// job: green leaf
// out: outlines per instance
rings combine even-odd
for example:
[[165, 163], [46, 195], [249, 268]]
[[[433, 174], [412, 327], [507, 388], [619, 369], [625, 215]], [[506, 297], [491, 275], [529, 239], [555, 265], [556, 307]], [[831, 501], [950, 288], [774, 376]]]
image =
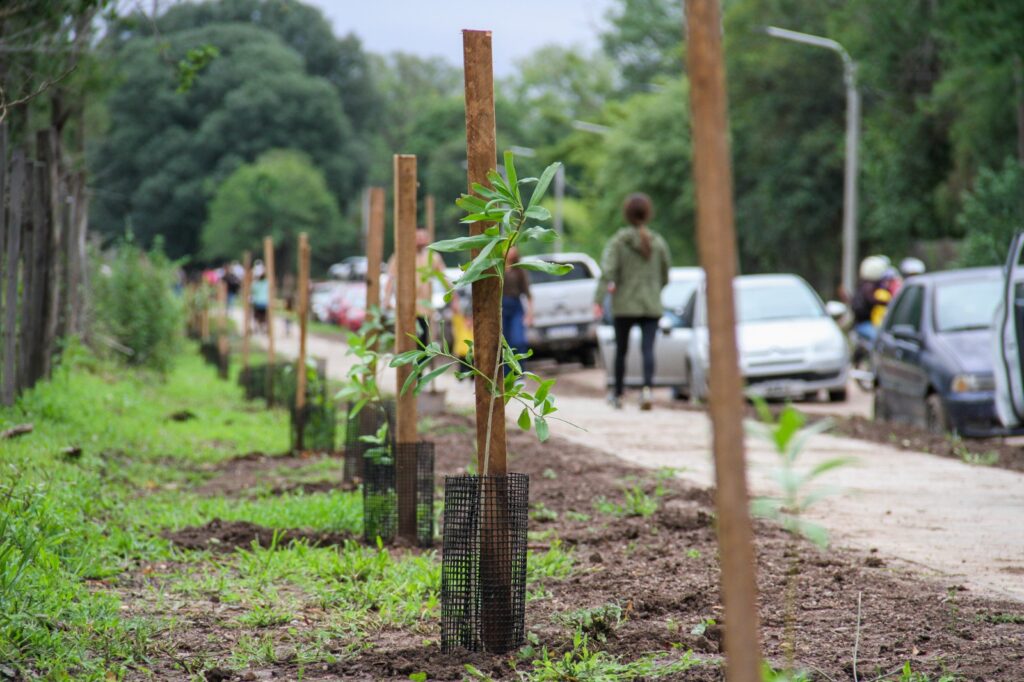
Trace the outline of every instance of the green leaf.
[[427, 682], [427, 673], [423, 672], [417, 672], [409, 675], [409, 680], [412, 682]]
[[514, 163], [514, 155], [511, 150], [504, 151], [504, 161], [506, 174], [509, 186], [515, 196], [517, 203], [521, 203], [518, 178]]
[[421, 378], [415, 390], [415, 394], [419, 395], [422, 390], [427, 387], [432, 380], [444, 373], [453, 365], [456, 364], [453, 360], [433, 370]]
[[550, 390], [556, 382], [556, 379], [548, 379], [550, 380], [543, 381], [536, 392], [534, 399], [538, 404], [546, 399]]
[[531, 197], [528, 208], [531, 208], [539, 204], [539, 203], [557, 172], [561, 164], [556, 162], [548, 166], [541, 175]]
[[495, 238], [484, 234], [470, 236], [462, 237], [439, 241], [434, 243], [429, 246], [431, 250], [439, 252], [457, 252], [483, 248]]
[[518, 418], [518, 425], [521, 429], [525, 431], [529, 431], [531, 427], [531, 421], [530, 414], [528, 409], [524, 407]]
[[540, 260], [522, 261], [515, 263], [512, 267], [520, 268], [525, 270], [543, 272], [549, 274], [558, 276], [565, 275], [573, 269], [572, 264], [563, 264]]
[[520, 234], [521, 239], [536, 241], [543, 243], [551, 243], [557, 240], [558, 236], [554, 230], [537, 226], [533, 226], [522, 230]]
[[535, 426], [538, 439], [542, 442], [548, 441], [549, 436], [549, 427], [545, 418], [539, 415], [535, 420]]
[[525, 217], [533, 220], [544, 221], [551, 219], [551, 213], [547, 208], [537, 205], [539, 206], [532, 206], [525, 211], [524, 215]]
[[417, 362], [424, 353], [423, 349], [415, 349], [413, 350], [407, 351], [393, 357], [390, 363], [390, 367], [399, 367]]

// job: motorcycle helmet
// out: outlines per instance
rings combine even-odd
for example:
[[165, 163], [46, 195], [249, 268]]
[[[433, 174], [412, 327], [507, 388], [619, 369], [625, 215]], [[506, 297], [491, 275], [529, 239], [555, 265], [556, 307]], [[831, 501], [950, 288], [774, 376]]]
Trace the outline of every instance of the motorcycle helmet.
[[859, 274], [861, 279], [870, 282], [877, 282], [881, 280], [885, 274], [889, 266], [889, 260], [882, 256], [874, 255], [865, 258], [860, 265]]
[[909, 257], [903, 259], [899, 265], [899, 270], [905, 278], [910, 276], [922, 274], [926, 272], [926, 266], [919, 258]]

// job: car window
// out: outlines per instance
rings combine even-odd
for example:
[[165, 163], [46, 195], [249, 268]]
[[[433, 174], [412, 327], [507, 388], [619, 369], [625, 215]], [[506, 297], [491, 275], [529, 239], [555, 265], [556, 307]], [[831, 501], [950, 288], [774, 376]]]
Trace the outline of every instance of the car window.
[[982, 280], [956, 281], [939, 284], [935, 292], [934, 321], [937, 332], [948, 332], [987, 329], [992, 325], [996, 307], [1000, 299], [1002, 282], [998, 279], [986, 279]]
[[678, 311], [686, 306], [694, 291], [696, 291], [699, 281], [693, 280], [691, 281], [681, 281], [671, 282], [662, 289], [661, 296], [662, 307], [666, 310], [671, 311]]
[[735, 289], [737, 317], [740, 323], [744, 323], [774, 320], [816, 318], [827, 316], [818, 296], [806, 285], [799, 281], [771, 283], [752, 283]]
[[898, 325], [908, 326], [920, 332], [924, 296], [923, 295], [923, 287], [908, 285], [897, 300], [894, 309], [890, 312], [885, 328], [890, 329]]

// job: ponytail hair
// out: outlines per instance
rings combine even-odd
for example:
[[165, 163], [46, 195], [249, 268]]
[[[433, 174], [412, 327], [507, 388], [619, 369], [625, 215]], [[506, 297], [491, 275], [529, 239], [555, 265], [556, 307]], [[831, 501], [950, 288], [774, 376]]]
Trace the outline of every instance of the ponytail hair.
[[645, 260], [650, 260], [653, 251], [652, 244], [652, 235], [647, 225], [653, 214], [653, 206], [649, 196], [639, 192], [628, 195], [623, 205], [623, 216], [628, 223], [637, 229], [640, 241], [639, 251]]

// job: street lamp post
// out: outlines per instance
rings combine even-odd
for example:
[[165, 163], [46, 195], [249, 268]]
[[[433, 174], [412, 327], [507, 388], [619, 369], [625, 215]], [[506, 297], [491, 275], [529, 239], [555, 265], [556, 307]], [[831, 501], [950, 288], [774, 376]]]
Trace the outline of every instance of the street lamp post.
[[842, 285], [847, 295], [852, 296], [854, 290], [857, 254], [857, 193], [858, 155], [860, 120], [860, 97], [856, 81], [857, 65], [840, 43], [831, 39], [772, 26], [764, 27], [763, 32], [773, 37], [831, 50], [839, 54], [843, 63], [847, 102], [846, 125], [843, 230], [842, 271]]

